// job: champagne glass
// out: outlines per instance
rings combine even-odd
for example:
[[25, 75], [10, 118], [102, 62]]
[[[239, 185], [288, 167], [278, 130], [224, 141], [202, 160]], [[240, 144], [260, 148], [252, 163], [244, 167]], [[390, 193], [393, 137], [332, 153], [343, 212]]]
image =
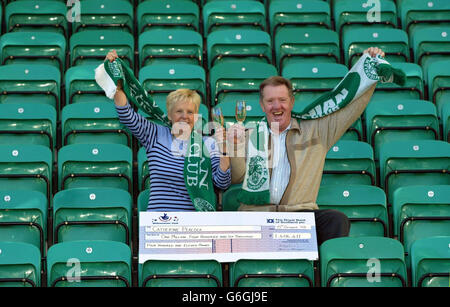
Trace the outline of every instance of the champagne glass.
[[215, 107], [212, 111], [212, 115], [214, 122], [218, 123], [222, 128], [224, 125], [224, 117], [222, 111], [220, 107]]
[[246, 102], [243, 100], [237, 100], [236, 103], [235, 115], [237, 122], [242, 124], [245, 121], [246, 117]]

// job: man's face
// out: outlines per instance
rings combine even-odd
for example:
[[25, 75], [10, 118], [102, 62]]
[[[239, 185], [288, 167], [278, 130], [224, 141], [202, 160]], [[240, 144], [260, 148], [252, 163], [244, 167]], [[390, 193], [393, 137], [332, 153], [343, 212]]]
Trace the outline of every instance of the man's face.
[[277, 124], [279, 128], [279, 132], [283, 131], [289, 126], [291, 118], [291, 112], [293, 108], [294, 104], [294, 97], [290, 97], [288, 89], [285, 85], [278, 85], [276, 86], [268, 85], [264, 87], [262, 92], [263, 94], [260, 101], [261, 107], [263, 111], [266, 115], [268, 123], [272, 130], [276, 128]]

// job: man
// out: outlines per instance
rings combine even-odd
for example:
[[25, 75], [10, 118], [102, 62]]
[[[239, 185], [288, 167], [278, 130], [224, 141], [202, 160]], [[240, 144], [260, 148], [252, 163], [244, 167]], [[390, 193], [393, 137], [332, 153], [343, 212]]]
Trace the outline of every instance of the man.
[[[294, 98], [290, 81], [284, 78], [276, 76], [266, 79], [260, 86], [260, 105], [265, 114], [270, 133], [268, 144], [269, 148], [268, 153], [270, 202], [266, 204], [241, 204], [238, 210], [251, 211], [311, 211], [315, 212], [317, 235], [319, 245], [326, 240], [349, 235], [350, 224], [346, 215], [336, 210], [320, 210], [316, 203], [326, 155], [329, 150], [361, 115], [366, 107], [375, 89], [376, 83], [358, 98], [353, 100], [345, 107], [324, 117], [312, 120], [299, 120], [292, 118], [291, 114], [294, 104]], [[244, 129], [243, 125], [233, 125], [228, 136], [228, 144], [235, 143], [234, 153], [231, 158], [232, 184], [243, 183], [246, 172], [246, 164], [248, 157], [248, 143], [250, 136]], [[378, 48], [373, 47], [364, 51], [372, 57], [379, 55], [384, 57], [384, 52]], [[232, 135], [237, 135], [237, 139], [232, 139]]]

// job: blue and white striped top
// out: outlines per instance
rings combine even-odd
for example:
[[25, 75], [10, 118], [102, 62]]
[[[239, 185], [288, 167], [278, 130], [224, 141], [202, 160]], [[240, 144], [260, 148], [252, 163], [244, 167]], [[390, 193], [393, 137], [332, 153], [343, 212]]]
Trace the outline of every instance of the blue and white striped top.
[[[167, 127], [153, 123], [134, 111], [128, 103], [127, 106], [122, 107], [116, 106], [120, 122], [127, 126], [134, 135], [146, 149], [149, 171], [151, 189], [147, 211], [194, 211], [195, 209], [192, 203], [185, 185], [184, 176], [184, 156], [187, 150], [187, 141], [182, 141], [172, 138], [171, 129]], [[216, 142], [213, 138], [204, 136], [203, 141], [210, 154], [212, 170], [212, 177], [214, 185], [220, 189], [227, 189], [231, 183], [231, 173], [229, 168], [225, 173], [219, 167], [220, 160], [218, 148]]]

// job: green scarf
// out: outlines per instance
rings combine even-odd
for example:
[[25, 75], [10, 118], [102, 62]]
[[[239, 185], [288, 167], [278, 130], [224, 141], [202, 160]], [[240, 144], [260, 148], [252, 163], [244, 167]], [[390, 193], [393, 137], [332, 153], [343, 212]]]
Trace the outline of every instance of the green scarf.
[[[344, 107], [365, 93], [372, 85], [378, 81], [385, 82], [393, 82], [402, 85], [405, 83], [406, 76], [403, 71], [394, 68], [380, 56], [373, 58], [369, 54], [364, 54], [340, 82], [332, 91], [328, 92], [309, 104], [300, 112], [292, 112], [292, 117], [301, 120], [308, 120], [324, 117]], [[270, 203], [270, 194], [269, 187], [270, 183], [268, 161], [268, 141], [269, 131], [266, 119], [264, 118], [257, 124], [257, 128], [251, 133], [247, 151], [248, 157], [246, 164], [246, 170], [242, 188], [238, 195], [238, 201], [244, 204], [253, 205], [264, 205]]]
[[[186, 156], [184, 162], [184, 179], [188, 193], [194, 206], [197, 211], [216, 211], [216, 197], [213, 184], [211, 170], [211, 162], [209, 152], [205, 146], [202, 135], [195, 131], [202, 125], [199, 119], [191, 133]], [[106, 60], [103, 64], [105, 70], [116, 86], [119, 80], [122, 80], [123, 85], [123, 89], [129, 101], [145, 112], [150, 116], [149, 119], [165, 126], [170, 127], [171, 124], [167, 117], [152, 98], [144, 89], [140, 83], [135, 77], [132, 70], [119, 58], [112, 62]]]

